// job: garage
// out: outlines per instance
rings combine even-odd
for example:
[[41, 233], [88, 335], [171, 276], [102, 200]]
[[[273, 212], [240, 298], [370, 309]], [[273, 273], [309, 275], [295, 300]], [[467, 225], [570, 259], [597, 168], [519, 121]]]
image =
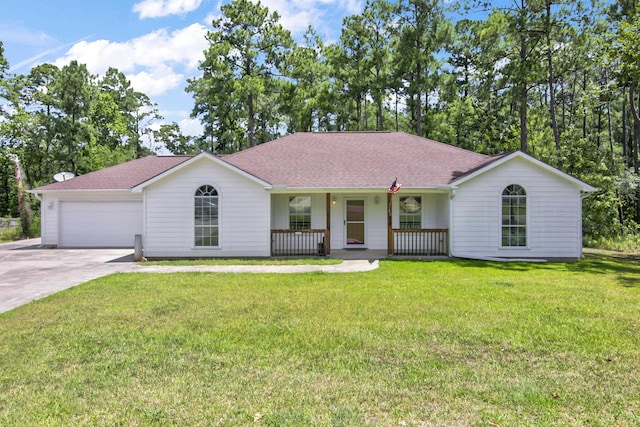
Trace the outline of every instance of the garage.
[[106, 202], [94, 201], [60, 201], [59, 210], [59, 247], [133, 247], [135, 234], [142, 234], [143, 228], [143, 205], [141, 200], [129, 201], [110, 201]]

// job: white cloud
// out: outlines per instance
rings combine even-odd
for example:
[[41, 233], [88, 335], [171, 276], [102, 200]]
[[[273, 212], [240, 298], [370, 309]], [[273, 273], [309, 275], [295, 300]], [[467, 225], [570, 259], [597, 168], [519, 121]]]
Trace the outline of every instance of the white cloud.
[[133, 5], [133, 12], [139, 13], [139, 19], [164, 17], [171, 15], [184, 15], [199, 8], [203, 0], [144, 0]]
[[106, 40], [99, 40], [92, 42], [83, 41], [73, 45], [64, 56], [54, 62], [59, 68], [74, 60], [87, 65], [88, 70], [94, 74], [103, 75], [109, 67], [114, 67], [126, 74], [131, 81], [134, 88], [150, 96], [159, 95], [183, 83], [185, 73], [196, 69], [208, 44], [205, 38], [207, 28], [200, 24], [193, 24], [187, 27], [170, 33], [165, 29], [161, 29], [125, 42], [113, 42]]
[[179, 121], [178, 124], [181, 130], [184, 135], [194, 136], [198, 136], [203, 134], [204, 130], [203, 126], [199, 119], [190, 118], [186, 118]]
[[[340, 27], [342, 20], [342, 16], [361, 13], [363, 9], [363, 0], [261, 0], [261, 5], [268, 8], [270, 12], [277, 11], [280, 17], [279, 22], [295, 36], [302, 35], [310, 25], [321, 33], [333, 30]], [[220, 7], [223, 3], [218, 3], [216, 11], [209, 14], [205, 20], [208, 25], [212, 20], [221, 18]]]
[[176, 72], [170, 67], [164, 65], [160, 65], [148, 71], [141, 71], [135, 74], [128, 74], [127, 76], [131, 82], [132, 87], [136, 90], [145, 94], [151, 97], [157, 96], [166, 93], [167, 91], [176, 87], [183, 83], [184, 79], [184, 75]]
[[5, 44], [10, 43], [14, 43], [26, 46], [49, 46], [57, 44], [56, 38], [42, 31], [34, 31], [24, 27], [18, 23], [10, 23], [2, 22], [0, 26], [0, 38]]

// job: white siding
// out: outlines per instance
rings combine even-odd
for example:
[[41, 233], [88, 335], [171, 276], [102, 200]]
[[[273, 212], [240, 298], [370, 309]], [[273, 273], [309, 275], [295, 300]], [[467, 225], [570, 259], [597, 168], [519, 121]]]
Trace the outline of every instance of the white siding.
[[[270, 255], [270, 197], [268, 192], [259, 184], [229, 169], [206, 158], [202, 159], [144, 188], [144, 214], [145, 228], [143, 241], [144, 255], [148, 257], [237, 257], [248, 256], [265, 257]], [[220, 209], [219, 214], [219, 248], [200, 248], [194, 246], [194, 194], [201, 185], [212, 185], [218, 192]]]
[[48, 246], [57, 246], [59, 241], [58, 228], [58, 197], [51, 194], [43, 194], [41, 201], [41, 244]]
[[[581, 196], [579, 188], [520, 158], [516, 158], [511, 161], [499, 166], [460, 185], [452, 201], [451, 250], [454, 256], [484, 257], [573, 258], [580, 256], [581, 250]], [[517, 184], [523, 187], [527, 194], [527, 248], [501, 248], [501, 195], [504, 188], [512, 184]]]

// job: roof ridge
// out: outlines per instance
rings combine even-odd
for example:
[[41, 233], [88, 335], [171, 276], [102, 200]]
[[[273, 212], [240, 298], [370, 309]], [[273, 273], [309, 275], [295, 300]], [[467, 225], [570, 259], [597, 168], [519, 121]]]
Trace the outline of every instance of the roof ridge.
[[450, 144], [439, 141], [413, 134], [403, 131], [399, 131], [395, 133], [408, 135], [408, 136], [422, 139], [438, 145], [453, 149], [467, 153], [472, 153], [481, 156], [489, 158], [495, 157], [490, 155], [489, 155], [470, 150]]

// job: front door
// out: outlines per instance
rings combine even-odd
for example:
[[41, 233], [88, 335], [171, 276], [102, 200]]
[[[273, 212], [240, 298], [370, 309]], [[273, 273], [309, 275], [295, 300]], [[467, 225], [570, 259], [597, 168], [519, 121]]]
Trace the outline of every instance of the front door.
[[346, 248], [364, 248], [366, 244], [365, 233], [365, 199], [346, 199], [346, 213], [345, 217], [346, 233]]

